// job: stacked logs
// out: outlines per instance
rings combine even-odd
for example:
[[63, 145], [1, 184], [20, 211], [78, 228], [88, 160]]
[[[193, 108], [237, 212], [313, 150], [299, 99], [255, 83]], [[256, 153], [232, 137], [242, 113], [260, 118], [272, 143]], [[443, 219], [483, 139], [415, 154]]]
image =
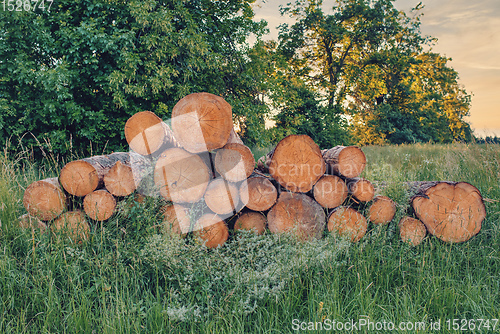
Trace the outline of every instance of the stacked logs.
[[[86, 217], [96, 221], [105, 221], [112, 216], [120, 199], [135, 194], [160, 197], [167, 203], [162, 209], [165, 229], [183, 236], [191, 232], [209, 247], [221, 246], [229, 237], [229, 227], [234, 225], [234, 230], [249, 229], [261, 234], [268, 228], [271, 233], [292, 233], [301, 239], [321, 238], [325, 230], [337, 233], [356, 243], [365, 235], [370, 222], [375, 225], [387, 224], [395, 218], [396, 204], [387, 196], [376, 196], [373, 184], [360, 176], [366, 165], [366, 158], [362, 150], [355, 146], [338, 146], [322, 151], [308, 135], [291, 135], [281, 140], [273, 150], [256, 162], [250, 149], [245, 146], [233, 128], [231, 106], [221, 97], [207, 93], [193, 93], [180, 100], [172, 110], [171, 127], [150, 111], [137, 112], [127, 121], [124, 130], [131, 152], [92, 157], [70, 162], [64, 166], [59, 177], [34, 182], [26, 189], [23, 202], [29, 214], [20, 221], [26, 226], [48, 226], [43, 222], [51, 221], [50, 226], [56, 229], [71, 228], [75, 239], [83, 240], [88, 237], [89, 226]], [[414, 193], [411, 202], [416, 218], [402, 217], [399, 226], [403, 241], [416, 245], [425, 237], [426, 231], [448, 242], [463, 242], [478, 233], [485, 215], [484, 205], [479, 191], [470, 184], [462, 182], [422, 182], [410, 184], [409, 189]], [[78, 210], [67, 211], [69, 197], [83, 197], [83, 207]]]

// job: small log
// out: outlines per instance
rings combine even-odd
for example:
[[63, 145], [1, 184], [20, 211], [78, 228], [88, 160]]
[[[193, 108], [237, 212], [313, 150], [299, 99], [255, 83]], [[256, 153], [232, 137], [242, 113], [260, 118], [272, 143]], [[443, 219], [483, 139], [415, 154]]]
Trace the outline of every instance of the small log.
[[104, 187], [113, 195], [119, 197], [127, 196], [133, 193], [137, 188], [141, 181], [146, 176], [151, 165], [149, 161], [140, 155], [132, 152], [129, 155], [129, 159], [123, 160], [118, 160], [103, 177]]
[[267, 221], [267, 219], [265, 215], [259, 212], [251, 211], [247, 211], [238, 216], [234, 226], [234, 230], [238, 231], [239, 230], [250, 230], [260, 235], [264, 233]]
[[220, 175], [229, 182], [238, 182], [246, 179], [253, 173], [255, 166], [255, 159], [250, 149], [246, 145], [235, 143], [228, 143], [221, 149], [217, 151], [215, 158], [215, 168]]
[[167, 234], [174, 233], [184, 237], [191, 231], [191, 222], [189, 209], [181, 205], [177, 204], [173, 204], [162, 207], [163, 217], [163, 229]]
[[137, 153], [145, 156], [147, 155], [151, 155], [159, 151], [161, 148], [166, 149], [165, 144], [169, 147], [178, 147], [178, 144], [175, 139], [172, 131], [168, 125], [161, 120], [157, 115], [150, 111], [143, 111], [135, 114], [128, 119], [125, 125], [124, 130], [126, 140], [132, 150]]
[[426, 235], [427, 231], [425, 226], [420, 220], [410, 217], [406, 216], [401, 219], [399, 223], [400, 236], [403, 242], [408, 243], [414, 246], [418, 246], [422, 242]]
[[55, 218], [65, 211], [67, 206], [67, 199], [65, 194], [59, 183], [57, 178], [48, 178], [31, 183], [26, 189], [23, 198], [23, 204], [30, 215], [45, 221], [51, 220]]
[[206, 247], [211, 248], [215, 248], [224, 244], [227, 240], [229, 236], [229, 232], [227, 227], [223, 220], [217, 215], [212, 213], [201, 215], [201, 217], [196, 221], [194, 235], [198, 238], [204, 243]]
[[64, 189], [69, 193], [73, 195], [82, 197], [103, 186], [104, 184], [104, 177], [117, 161], [121, 161], [123, 163], [127, 163], [130, 159], [128, 152], [118, 152], [107, 155], [95, 156], [73, 161], [66, 164], [61, 170], [59, 180]]
[[234, 215], [242, 209], [243, 205], [240, 204], [238, 188], [235, 184], [228, 182], [224, 179], [218, 178], [210, 182], [204, 196], [205, 202], [209, 209], [223, 218], [226, 215]]
[[326, 167], [319, 148], [317, 144], [307, 135], [289, 135], [279, 142], [273, 152], [271, 152], [271, 158], [268, 165], [270, 175], [284, 187], [289, 191], [306, 193], [311, 190], [313, 186], [321, 177], [325, 173]]
[[361, 178], [355, 178], [353, 179], [346, 179], [345, 182], [349, 190], [349, 193], [356, 199], [361, 202], [368, 202], [372, 200], [375, 195], [375, 190], [373, 184], [369, 181], [365, 179]]
[[295, 234], [301, 239], [321, 238], [324, 230], [326, 217], [323, 208], [311, 198], [305, 194], [284, 192], [280, 194], [276, 203], [267, 214], [268, 224], [269, 230], [273, 233], [282, 233], [286, 232]]
[[191, 93], [177, 102], [172, 111], [172, 129], [175, 137], [183, 148], [192, 153], [197, 153], [214, 150], [223, 147], [227, 142], [233, 127], [231, 106], [221, 97], [208, 93]]
[[342, 176], [348, 178], [354, 178], [360, 176], [366, 165], [366, 156], [360, 148], [356, 146], [336, 146], [330, 149], [321, 151], [327, 167], [328, 173]]
[[396, 203], [388, 197], [384, 196], [376, 196], [373, 202], [370, 206], [368, 210], [368, 220], [375, 224], [383, 225], [391, 222], [394, 217], [396, 213]]
[[154, 182], [160, 193], [166, 200], [171, 200], [175, 203], [193, 203], [201, 199], [207, 188], [210, 176], [208, 167], [198, 155], [190, 153], [180, 148], [171, 148], [162, 153], [156, 163], [154, 173]]
[[349, 237], [352, 242], [356, 242], [360, 240], [366, 233], [367, 229], [367, 221], [365, 217], [355, 209], [348, 207], [340, 206], [342, 207], [338, 207], [331, 212], [328, 218], [328, 223], [327, 227], [330, 232], [334, 231], [343, 237]]
[[31, 214], [24, 214], [18, 218], [19, 227], [21, 228], [28, 229], [39, 229], [42, 234], [47, 231], [47, 224], [43, 222], [38, 218], [30, 215]]
[[421, 182], [418, 187], [417, 193], [411, 198], [411, 203], [416, 215], [425, 225], [430, 234], [434, 235], [444, 241], [454, 243], [463, 242], [468, 240], [480, 231], [482, 222], [486, 216], [486, 211], [482, 196], [477, 188], [466, 182], [454, 182], [443, 181], [439, 182]]
[[241, 202], [249, 209], [255, 211], [266, 211], [270, 209], [276, 202], [278, 195], [277, 189], [268, 178], [261, 176], [255, 176], [248, 179], [240, 185], [239, 192]]
[[348, 189], [344, 181], [340, 177], [333, 175], [323, 175], [319, 180], [314, 186], [313, 190], [313, 194], [315, 199], [319, 204], [325, 208], [334, 208], [340, 206], [344, 202], [348, 195]]
[[62, 214], [55, 220], [52, 222], [51, 227], [52, 231], [56, 233], [63, 233], [67, 235], [72, 241], [80, 243], [89, 239], [90, 227], [86, 219], [83, 211], [78, 210], [74, 211], [69, 211]]
[[115, 211], [116, 205], [116, 200], [114, 196], [105, 189], [101, 189], [93, 192], [85, 196], [83, 203], [84, 210], [87, 215], [92, 219], [98, 221], [103, 221], [108, 219], [112, 216]]

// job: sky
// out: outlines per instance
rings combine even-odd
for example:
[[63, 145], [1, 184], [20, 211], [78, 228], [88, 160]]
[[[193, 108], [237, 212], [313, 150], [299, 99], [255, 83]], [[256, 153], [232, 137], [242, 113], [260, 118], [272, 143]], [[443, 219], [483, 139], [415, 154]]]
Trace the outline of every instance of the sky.
[[[432, 50], [453, 60], [447, 63], [459, 73], [459, 81], [472, 97], [472, 102], [470, 115], [467, 119], [477, 136], [500, 135], [500, 0], [421, 0], [425, 8], [420, 12], [424, 14], [421, 18], [421, 33], [438, 39]], [[264, 19], [268, 22], [270, 33], [266, 38], [271, 39], [277, 39], [277, 26], [282, 22], [292, 23], [289, 18], [280, 16], [279, 5], [285, 5], [292, 0], [257, 0], [255, 11], [257, 20]], [[408, 11], [421, 1], [417, 0], [397, 0], [393, 3], [397, 9]], [[324, 4], [335, 4], [334, 0], [324, 0]]]

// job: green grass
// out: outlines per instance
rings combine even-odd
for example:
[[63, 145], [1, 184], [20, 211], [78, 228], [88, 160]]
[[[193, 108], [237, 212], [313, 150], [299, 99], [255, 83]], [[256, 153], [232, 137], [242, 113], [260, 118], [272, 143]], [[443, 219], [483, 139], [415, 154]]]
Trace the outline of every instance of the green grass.
[[[369, 162], [363, 176], [371, 180], [387, 181], [383, 192], [398, 203], [398, 212], [391, 225], [370, 227], [367, 234], [359, 243], [351, 245], [330, 235], [319, 241], [301, 243], [291, 239], [272, 235], [256, 236], [249, 234], [234, 237], [221, 249], [207, 250], [189, 237], [185, 240], [162, 235], [157, 227], [160, 219], [156, 209], [162, 204], [154, 200], [117, 215], [105, 223], [93, 225], [90, 241], [80, 245], [48, 233], [42, 234], [16, 228], [16, 217], [24, 213], [21, 194], [31, 181], [57, 174], [60, 163], [51, 159], [38, 166], [21, 154], [17, 157], [1, 156], [0, 167], [0, 333], [293, 333], [297, 320], [307, 327], [323, 320], [346, 322], [354, 321], [391, 322], [396, 325], [395, 333], [413, 333], [396, 329], [400, 322], [425, 323], [427, 328], [418, 333], [449, 333], [447, 321], [467, 319], [500, 319], [500, 149], [497, 145], [414, 145], [363, 148]], [[408, 195], [400, 183], [413, 180], [448, 180], [469, 182], [478, 188], [486, 199], [487, 217], [479, 234], [466, 243], [448, 244], [429, 236], [419, 247], [411, 247], [399, 241], [396, 221], [408, 211]], [[441, 330], [430, 330], [429, 323], [441, 321]], [[370, 330], [365, 325], [358, 332], [387, 332], [383, 330]], [[494, 332], [483, 327], [478, 333]]]

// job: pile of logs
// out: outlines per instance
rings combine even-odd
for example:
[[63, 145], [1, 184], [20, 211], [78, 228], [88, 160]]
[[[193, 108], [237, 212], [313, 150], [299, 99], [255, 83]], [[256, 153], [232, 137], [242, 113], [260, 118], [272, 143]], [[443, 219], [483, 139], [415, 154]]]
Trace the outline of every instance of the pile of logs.
[[[382, 225], [392, 221], [396, 213], [396, 204], [389, 197], [377, 196], [372, 182], [360, 177], [366, 165], [366, 158], [362, 150], [355, 146], [338, 146], [322, 151], [308, 135], [291, 135], [281, 140], [275, 148], [256, 162], [250, 149], [245, 146], [233, 128], [231, 107], [223, 98], [207, 93], [193, 93], [180, 100], [172, 110], [171, 127], [150, 111], [138, 112], [127, 121], [124, 130], [130, 152], [91, 157], [70, 162], [63, 167], [58, 178], [50, 178], [34, 182], [25, 191], [23, 202], [28, 214], [20, 218], [21, 227], [40, 227], [44, 232], [49, 227], [53, 230], [68, 229], [74, 240], [85, 240], [89, 235], [90, 228], [89, 221], [105, 221], [113, 215], [120, 200], [138, 194], [161, 197], [167, 203], [162, 209], [165, 229], [183, 236], [191, 232], [209, 247], [221, 246], [229, 238], [229, 226], [235, 230], [252, 229], [261, 234], [267, 229], [272, 233], [292, 233], [301, 239], [321, 238], [326, 230], [348, 237], [354, 243], [364, 237], [369, 224]], [[403, 217], [399, 224], [401, 239], [417, 246], [428, 232], [447, 242], [463, 242], [478, 233], [486, 214], [481, 195], [475, 187], [465, 182], [419, 182], [408, 186], [414, 193], [411, 203], [416, 218]], [[69, 198], [83, 198], [81, 208], [69, 210]]]

